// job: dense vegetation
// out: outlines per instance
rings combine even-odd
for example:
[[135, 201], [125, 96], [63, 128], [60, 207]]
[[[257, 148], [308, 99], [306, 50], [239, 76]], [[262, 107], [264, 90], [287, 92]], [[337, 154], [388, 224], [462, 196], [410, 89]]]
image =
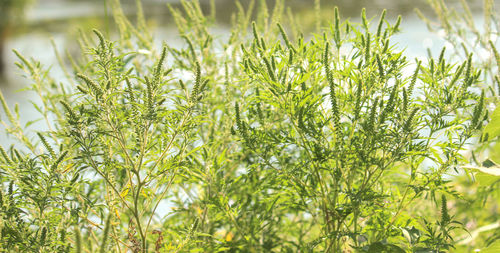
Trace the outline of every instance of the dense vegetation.
[[[284, 1], [278, 1], [270, 11], [263, 0], [245, 10], [240, 4], [228, 37], [213, 35], [209, 28], [214, 22], [214, 9], [204, 14], [197, 1], [182, 1], [183, 9], [170, 8], [185, 46], [178, 48], [165, 44], [159, 47], [146, 24], [139, 1], [136, 25], [124, 16], [118, 0], [110, 1], [117, 26], [118, 38], [110, 39], [95, 29], [92, 35], [82, 33], [79, 42], [82, 54], [79, 58], [59, 58], [66, 80], [54, 80], [43, 65], [16, 52], [20, 60], [18, 64], [32, 81], [31, 89], [40, 96], [41, 103], [35, 105], [47, 127], [47, 131], [34, 130], [20, 123], [19, 108], [11, 110], [0, 95], [6, 118], [2, 120], [7, 132], [19, 141], [15, 146], [0, 148], [0, 248], [7, 252], [408, 252], [466, 252], [478, 248], [483, 252], [494, 252], [499, 248], [498, 207], [499, 190], [498, 145], [500, 111], [489, 112], [489, 105], [496, 103], [500, 86], [498, 68], [500, 58], [491, 39], [482, 45], [492, 53], [488, 64], [477, 64], [476, 58], [466, 50], [463, 60], [442, 50], [439, 56], [420, 60], [408, 59], [403, 50], [391, 42], [391, 36], [399, 32], [400, 18], [394, 23], [387, 22], [384, 11], [378, 18], [367, 18], [363, 10], [359, 24], [342, 19], [338, 9], [334, 9], [332, 23], [324, 23], [317, 17], [316, 31], [304, 36], [293, 15], [285, 15]], [[490, 229], [473, 230], [490, 223]], [[449, 28], [449, 40], [455, 32]], [[492, 114], [491, 122], [482, 130]]]

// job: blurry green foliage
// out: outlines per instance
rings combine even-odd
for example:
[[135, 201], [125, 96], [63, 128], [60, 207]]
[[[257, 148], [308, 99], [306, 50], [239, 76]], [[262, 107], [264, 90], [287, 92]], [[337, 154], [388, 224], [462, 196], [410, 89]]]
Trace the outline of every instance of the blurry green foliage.
[[452, 52], [451, 57], [458, 59], [469, 59], [473, 65], [480, 69], [482, 82], [481, 86], [485, 91], [485, 104], [491, 117], [490, 121], [484, 129], [480, 138], [480, 143], [470, 147], [471, 164], [464, 167], [467, 173], [457, 176], [454, 185], [463, 197], [458, 199], [455, 204], [458, 212], [457, 218], [468, 227], [470, 234], [465, 234], [459, 237], [457, 252], [469, 252], [476, 249], [487, 248], [480, 251], [495, 252], [494, 245], [498, 245], [500, 237], [500, 222], [498, 218], [500, 214], [500, 169], [500, 143], [499, 139], [500, 109], [498, 108], [500, 92], [500, 55], [498, 49], [500, 45], [500, 22], [494, 0], [482, 0], [482, 15], [473, 13], [468, 1], [461, 0], [459, 8], [451, 8], [447, 1], [437, 0], [429, 0], [427, 1], [434, 11], [437, 22], [419, 12], [420, 17], [426, 22], [430, 30], [438, 32], [448, 44], [448, 50]]

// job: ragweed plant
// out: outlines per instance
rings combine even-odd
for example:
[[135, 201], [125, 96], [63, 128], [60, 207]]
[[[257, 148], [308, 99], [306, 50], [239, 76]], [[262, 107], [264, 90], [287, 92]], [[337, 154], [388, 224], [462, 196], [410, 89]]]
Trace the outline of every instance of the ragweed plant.
[[[360, 25], [340, 21], [339, 10], [335, 10], [334, 21], [321, 36], [316, 36], [307, 43], [303, 37], [292, 43], [282, 26], [278, 24], [282, 41], [270, 41], [260, 34], [254, 23], [252, 43], [241, 47], [243, 58], [241, 62], [246, 75], [246, 79], [254, 88], [246, 94], [248, 103], [235, 103], [235, 127], [246, 148], [252, 153], [252, 160], [259, 171], [265, 171], [283, 183], [269, 194], [284, 194], [290, 202], [285, 204], [296, 208], [289, 216], [289, 231], [301, 231], [304, 224], [309, 224], [308, 232], [291, 240], [290, 244], [298, 243], [304, 249], [338, 252], [352, 247], [361, 250], [406, 248], [400, 231], [410, 225], [417, 226], [418, 218], [408, 216], [408, 212], [424, 199], [435, 199], [436, 192], [450, 192], [443, 175], [463, 159], [459, 152], [482, 122], [484, 115], [484, 104], [470, 104], [484, 98], [471, 90], [480, 78], [469, 62], [450, 64], [443, 57], [428, 60], [427, 64], [416, 62], [412, 76], [403, 72], [410, 64], [406, 57], [391, 44], [390, 37], [398, 31], [399, 19], [394, 26], [387, 24], [383, 13], [374, 30], [364, 14]], [[300, 241], [308, 238], [306, 244]]]
[[[10, 153], [2, 149], [3, 159], [6, 163], [3, 170], [7, 175], [5, 182], [11, 182], [10, 199], [17, 194], [29, 199], [19, 200], [23, 208], [30, 210], [26, 217], [34, 219], [31, 230], [37, 231], [32, 236], [36, 243], [27, 243], [30, 237], [10, 238], [15, 234], [5, 230], [7, 243], [17, 239], [10, 248], [15, 249], [20, 245], [43, 251], [55, 251], [56, 243], [49, 243], [48, 238], [65, 242], [56, 248], [69, 249], [66, 239], [57, 237], [60, 229], [63, 236], [76, 230], [76, 250], [80, 252], [84, 244], [88, 250], [98, 249], [102, 252], [131, 250], [135, 252], [146, 252], [162, 236], [152, 232], [156, 229], [158, 208], [166, 208], [159, 203], [170, 196], [172, 186], [177, 183], [179, 174], [184, 174], [185, 158], [191, 150], [188, 146], [194, 141], [191, 133], [199, 120], [195, 108], [208, 82], [201, 74], [201, 65], [193, 69], [194, 80], [185, 84], [172, 76], [172, 70], [165, 66], [167, 51], [166, 45], [157, 55], [143, 48], [148, 54], [144, 55], [137, 52], [138, 48], [129, 48], [132, 43], [122, 44], [119, 49], [113, 42], [109, 41], [98, 31], [94, 31], [96, 44], [92, 45], [86, 38], [82, 38], [84, 53], [83, 62], [74, 66], [75, 78], [71, 81], [75, 86], [55, 85], [46, 87], [52, 80], [44, 78], [46, 74], [37, 63], [26, 59], [20, 55], [20, 67], [26, 70], [35, 83], [32, 89], [38, 92], [43, 102], [39, 107], [50, 130], [45, 133], [38, 133], [39, 143], [24, 134], [18, 120], [2, 102], [11, 125], [5, 127], [24, 144], [26, 150], [11, 149]], [[122, 20], [118, 10], [114, 17], [129, 32], [134, 27]], [[136, 45], [147, 47], [151, 40]]]
[[82, 33], [79, 43], [83, 55], [78, 58], [68, 57], [70, 68], [59, 58], [68, 80], [54, 80], [40, 64], [19, 54], [19, 67], [25, 70], [42, 102], [36, 105], [49, 130], [35, 132], [20, 124], [18, 110], [11, 111], [1, 96], [7, 119], [3, 121], [7, 132], [18, 140], [18, 144], [1, 149], [1, 246], [9, 251], [73, 252], [185, 252], [189, 251], [226, 252], [411, 252], [421, 250], [440, 252], [454, 247], [454, 232], [459, 226], [445, 197], [457, 195], [445, 175], [465, 161], [461, 152], [482, 124], [485, 116], [485, 93], [477, 90], [480, 74], [469, 61], [449, 62], [443, 52], [439, 58], [422, 61], [408, 60], [390, 37], [399, 31], [400, 18], [393, 25], [385, 19], [385, 12], [376, 20], [368, 19], [363, 11], [360, 25], [341, 19], [338, 9], [333, 9], [334, 21], [326, 27], [317, 22], [317, 33], [306, 36], [294, 26], [285, 26], [292, 17], [285, 15], [284, 1], [278, 1], [272, 10], [265, 1], [251, 2], [246, 10], [236, 1], [238, 8], [228, 38], [219, 38], [208, 29], [214, 23], [215, 9], [205, 14], [197, 1], [182, 1], [181, 8], [169, 7], [184, 43], [179, 48], [165, 43], [159, 48], [148, 31], [138, 0], [137, 25], [128, 20], [116, 0], [111, 2], [119, 39], [114, 41], [95, 30], [91, 36]]
[[[457, 218], [467, 225], [471, 232], [458, 236], [458, 243], [463, 251], [472, 250], [478, 248], [488, 252], [486, 248], [498, 242], [499, 235], [498, 214], [499, 187], [497, 173], [499, 159], [498, 155], [499, 147], [497, 127], [498, 123], [498, 99], [500, 88], [500, 71], [499, 37], [500, 25], [494, 1], [486, 0], [482, 4], [483, 13], [474, 13], [466, 1], [460, 1], [460, 8], [455, 9], [444, 1], [428, 1], [435, 13], [436, 18], [428, 18], [419, 12], [420, 17], [425, 21], [431, 30], [438, 33], [446, 43], [451, 56], [457, 59], [465, 59], [481, 70], [482, 86], [485, 91], [485, 104], [491, 113], [491, 122], [485, 127], [481, 137], [481, 145], [476, 145], [470, 152], [470, 165], [466, 166], [465, 175], [456, 178], [456, 184], [462, 197], [455, 202], [460, 214]], [[496, 109], [492, 112], [492, 107]]]
[[[482, 15], [474, 14], [466, 1], [460, 1], [460, 8], [456, 9], [448, 6], [445, 1], [428, 0], [429, 4], [435, 12], [437, 18], [437, 22], [428, 18], [417, 9], [417, 13], [423, 21], [424, 20], [431, 31], [438, 33], [446, 43], [453, 56], [464, 59], [472, 58], [473, 64], [482, 70], [482, 75], [488, 86], [486, 91], [491, 94], [487, 97], [498, 97], [500, 88], [500, 76], [498, 67], [500, 64], [500, 55], [497, 49], [499, 41], [500, 24], [496, 13], [497, 11], [492, 0], [485, 0], [482, 5], [483, 9]], [[477, 24], [482, 22], [482, 26]]]

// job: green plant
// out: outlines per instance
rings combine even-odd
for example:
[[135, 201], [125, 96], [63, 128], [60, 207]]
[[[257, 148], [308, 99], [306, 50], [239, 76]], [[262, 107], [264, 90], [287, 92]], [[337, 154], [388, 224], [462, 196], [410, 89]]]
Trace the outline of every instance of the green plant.
[[[302, 200], [303, 211], [312, 215], [311, 222], [321, 234], [312, 244], [323, 244], [323, 249], [338, 251], [347, 239], [357, 247], [361, 236], [371, 244], [398, 235], [399, 225], [416, 220], [398, 216], [416, 199], [446, 188], [442, 175], [460, 160], [459, 151], [480, 123], [484, 113], [482, 103], [473, 108], [465, 102], [479, 98], [467, 89], [479, 78], [467, 62], [457, 65], [447, 64], [442, 55], [438, 60], [430, 59], [429, 66], [425, 67], [419, 62], [413, 76], [405, 78], [401, 72], [408, 63], [402, 54], [391, 48], [389, 38], [398, 29], [397, 25], [384, 28], [383, 14], [374, 33], [369, 32], [369, 22], [363, 17], [361, 29], [347, 22], [341, 23], [337, 11], [334, 22], [323, 36], [314, 38], [309, 44], [300, 39], [296, 45], [290, 43], [282, 31], [283, 43], [268, 43], [255, 32], [253, 43], [243, 50], [245, 55], [243, 62], [249, 80], [255, 87], [246, 112], [237, 110], [236, 125], [249, 150], [255, 151], [255, 162], [261, 160], [261, 167], [271, 171], [289, 185], [290, 199]], [[424, 159], [432, 159], [433, 166], [423, 166]], [[247, 115], [248, 122], [242, 121], [239, 115]], [[469, 121], [466, 111], [474, 112]], [[329, 49], [329, 40], [335, 44]], [[403, 194], [394, 198], [399, 190]], [[397, 203], [391, 207], [386, 202]], [[444, 141], [438, 135], [446, 136]]]
[[[456, 177], [454, 182], [461, 196], [455, 203], [460, 214], [456, 217], [472, 231], [458, 236], [459, 250], [466, 252], [477, 248], [484, 249], [498, 241], [499, 236], [498, 213], [498, 205], [500, 189], [498, 182], [499, 145], [497, 127], [498, 123], [498, 97], [500, 89], [500, 56], [498, 52], [498, 34], [500, 26], [493, 1], [487, 0], [482, 3], [483, 11], [482, 15], [472, 12], [469, 4], [465, 1], [460, 1], [460, 8], [452, 8], [446, 1], [428, 0], [429, 4], [435, 12], [437, 21], [432, 20], [419, 13], [420, 17], [426, 22], [430, 30], [436, 32], [441, 35], [454, 59], [466, 59], [473, 65], [478, 67], [481, 71], [482, 86], [485, 91], [485, 104], [488, 108], [497, 107], [491, 114], [491, 122], [484, 128], [479, 145], [470, 148], [470, 165], [464, 167], [466, 172]], [[479, 19], [483, 24], [479, 27]]]
[[[479, 73], [469, 61], [449, 62], [444, 55], [413, 63], [389, 39], [399, 30], [400, 18], [393, 25], [386, 21], [384, 11], [376, 24], [363, 13], [361, 25], [341, 20], [338, 9], [334, 10], [334, 22], [309, 38], [296, 29], [288, 36], [283, 1], [278, 1], [270, 12], [264, 0], [244, 11], [239, 3], [229, 38], [220, 40], [207, 29], [214, 21], [214, 9], [206, 16], [197, 1], [182, 1], [182, 9], [170, 8], [185, 44], [180, 49], [164, 44], [160, 51], [154, 44], [138, 5], [138, 23], [134, 26], [122, 13], [118, 0], [110, 1], [117, 24], [119, 39], [113, 42], [94, 30], [93, 40], [83, 33], [80, 40], [83, 55], [77, 59], [69, 58], [70, 71], [62, 64], [68, 80], [52, 80], [42, 65], [19, 54], [20, 66], [33, 81], [32, 90], [38, 93], [42, 102], [36, 106], [50, 130], [36, 133], [19, 123], [19, 113], [11, 111], [0, 96], [8, 120], [2, 121], [8, 133], [17, 138], [19, 145], [1, 151], [2, 194], [1, 231], [0, 245], [8, 251], [77, 252], [151, 252], [219, 251], [236, 252], [385, 252], [442, 251], [453, 248], [456, 222], [443, 196], [456, 196], [456, 192], [445, 175], [466, 161], [461, 152], [483, 123], [485, 116], [485, 94], [474, 89], [479, 85]], [[411, 75], [404, 74], [408, 68], [414, 68]], [[258, 10], [252, 23], [255, 5]]]

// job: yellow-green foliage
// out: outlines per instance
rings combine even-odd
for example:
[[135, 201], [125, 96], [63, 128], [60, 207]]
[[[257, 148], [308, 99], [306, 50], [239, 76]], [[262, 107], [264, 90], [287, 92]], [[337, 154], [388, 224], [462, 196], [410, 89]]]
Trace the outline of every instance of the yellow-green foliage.
[[[13, 114], [0, 96], [8, 121], [2, 121], [7, 133], [19, 140], [15, 146], [0, 148], [0, 247], [11, 252], [413, 252], [453, 252], [458, 238], [465, 234], [453, 202], [466, 196], [448, 174], [469, 162], [463, 152], [478, 134], [486, 118], [487, 92], [480, 92], [480, 75], [471, 60], [453, 61], [443, 52], [438, 59], [409, 60], [402, 49], [391, 42], [391, 37], [400, 30], [401, 18], [393, 24], [385, 19], [384, 11], [375, 24], [362, 13], [362, 25], [342, 19], [341, 11], [335, 8], [333, 23], [316, 22], [316, 34], [302, 34], [285, 13], [284, 1], [278, 1], [272, 10], [265, 1], [251, 2], [248, 11], [239, 5], [228, 39], [217, 38], [209, 28], [214, 22], [214, 3], [208, 16], [197, 1], [181, 1], [182, 9], [170, 8], [185, 44], [177, 48], [165, 43], [159, 48], [147, 28], [138, 0], [139, 20], [136, 26], [125, 17], [118, 0], [112, 3], [119, 36], [114, 42], [95, 29], [93, 36], [81, 35], [82, 57], [69, 59], [72, 68], [63, 67], [68, 79], [52, 80], [49, 71], [36, 61], [19, 56], [19, 67], [26, 71], [41, 102], [36, 105], [49, 130], [36, 133], [18, 122], [23, 115]], [[316, 1], [315, 13], [320, 13], [320, 1]], [[406, 68], [415, 68], [409, 76]]]

